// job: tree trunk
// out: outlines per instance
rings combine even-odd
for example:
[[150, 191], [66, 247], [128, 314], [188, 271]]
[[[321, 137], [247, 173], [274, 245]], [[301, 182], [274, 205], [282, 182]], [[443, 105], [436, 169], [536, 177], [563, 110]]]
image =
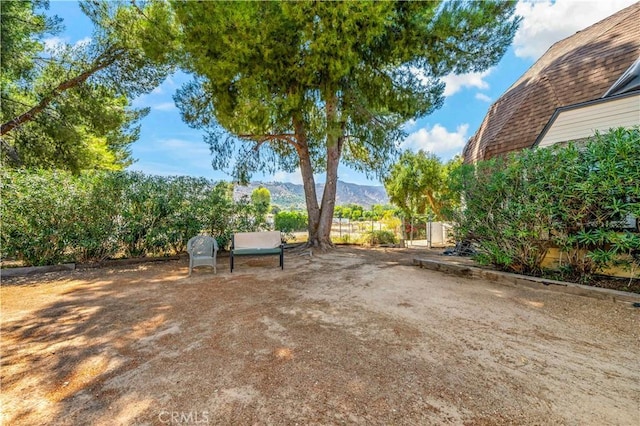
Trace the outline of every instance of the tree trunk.
[[309, 159], [308, 152], [306, 156], [299, 154], [301, 170], [304, 184], [309, 222], [309, 237], [307, 246], [317, 248], [323, 251], [334, 247], [331, 238], [331, 232], [338, 178], [337, 170], [340, 161], [345, 129], [345, 123], [338, 122], [338, 97], [332, 93], [326, 103], [327, 132], [326, 139], [327, 154], [326, 179], [320, 209], [318, 206], [311, 164], [305, 162]]
[[339, 120], [339, 100], [334, 91], [328, 98], [326, 102], [327, 135], [326, 138], [326, 156], [327, 160], [326, 169], [326, 178], [320, 210], [320, 214], [318, 231], [312, 244], [319, 247], [323, 250], [334, 246], [331, 240], [331, 232], [337, 187], [338, 175], [338, 168], [340, 161], [344, 139], [345, 127], [345, 123]]
[[310, 242], [312, 246], [318, 247], [323, 250], [334, 246], [331, 240], [331, 232], [337, 187], [338, 176], [337, 171], [340, 159], [341, 137], [333, 144], [329, 143], [327, 147], [327, 164], [326, 179], [321, 204], [318, 231], [313, 241]]
[[300, 117], [294, 115], [293, 120], [297, 143], [296, 146], [303, 183], [306, 204], [308, 217], [308, 222], [309, 244], [313, 241], [314, 237], [318, 232], [320, 216], [320, 211], [317, 199], [314, 175], [310, 157], [306, 135], [306, 130]]

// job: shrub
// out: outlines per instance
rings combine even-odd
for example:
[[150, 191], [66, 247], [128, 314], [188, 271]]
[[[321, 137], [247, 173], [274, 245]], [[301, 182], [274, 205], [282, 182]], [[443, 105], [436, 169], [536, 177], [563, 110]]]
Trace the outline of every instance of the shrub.
[[274, 224], [275, 229], [285, 233], [290, 233], [300, 231], [305, 231], [308, 226], [308, 222], [307, 215], [303, 213], [299, 212], [288, 212], [282, 211], [275, 215]]
[[115, 256], [121, 248], [121, 244], [119, 240], [120, 204], [123, 188], [122, 173], [111, 174], [102, 172], [94, 172], [79, 176], [68, 182], [71, 188], [75, 187], [75, 191], [83, 195], [74, 199], [76, 214], [70, 224], [74, 229], [70, 232], [69, 249], [73, 255], [73, 260], [80, 262], [100, 261]]
[[466, 239], [477, 243], [479, 255], [478, 260], [512, 272], [527, 273], [537, 273], [541, 271], [540, 265], [548, 249], [549, 242], [545, 237], [549, 231], [549, 219], [548, 204], [529, 201], [536, 199], [536, 182], [526, 179], [529, 175], [515, 157], [507, 159], [496, 159], [480, 163], [475, 166], [464, 166], [458, 170], [462, 184], [461, 191], [464, 196], [464, 207], [456, 221], [459, 239]]
[[350, 244], [351, 242], [351, 238], [350, 234], [344, 234], [338, 237], [336, 236], [332, 236], [332, 241], [333, 243], [342, 244]]
[[3, 223], [0, 231], [2, 258], [16, 258], [28, 265], [43, 265], [71, 261], [81, 262], [98, 261], [121, 254], [128, 256], [144, 256], [178, 252], [183, 251], [190, 237], [204, 231], [216, 237], [221, 248], [227, 245], [232, 232], [257, 230], [266, 227], [263, 215], [257, 215], [252, 204], [246, 200], [233, 202], [233, 185], [224, 182], [214, 183], [205, 179], [186, 177], [163, 177], [125, 172], [85, 172], [77, 176], [66, 172], [45, 170], [32, 171], [20, 170], [3, 170], [1, 185], [3, 201], [0, 206]]
[[14, 172], [2, 171], [2, 256], [16, 257], [31, 265], [43, 265], [50, 261], [58, 263], [71, 260], [71, 256], [67, 249], [75, 226], [74, 211], [77, 200], [82, 198], [77, 190], [69, 191], [72, 176], [65, 172], [38, 171], [31, 173], [19, 170]]
[[363, 243], [369, 245], [394, 244], [398, 242], [395, 235], [393, 232], [385, 230], [374, 230], [366, 233], [363, 238]]
[[476, 243], [479, 251], [479, 260], [505, 270], [523, 273], [537, 274], [541, 272], [540, 265], [549, 247], [555, 243], [566, 256], [571, 275], [586, 278], [621, 260], [627, 259], [627, 263], [638, 263], [634, 258], [640, 248], [638, 233], [623, 229], [623, 223], [629, 215], [640, 216], [640, 129], [616, 129], [604, 135], [597, 135], [580, 147], [574, 144], [543, 149], [527, 150], [504, 159], [494, 159], [471, 166], [464, 166], [455, 172], [455, 183], [464, 200], [463, 206], [455, 214], [457, 239], [469, 239]]
[[572, 145], [559, 151], [557, 167], [550, 171], [551, 184], [562, 189], [554, 192], [552, 230], [552, 240], [563, 250], [569, 264], [570, 276], [587, 277], [619, 262], [630, 266], [639, 262], [634, 258], [640, 249], [640, 234], [624, 229], [628, 217], [640, 217], [640, 128], [630, 129], [617, 129], [605, 134], [597, 134], [582, 148]]

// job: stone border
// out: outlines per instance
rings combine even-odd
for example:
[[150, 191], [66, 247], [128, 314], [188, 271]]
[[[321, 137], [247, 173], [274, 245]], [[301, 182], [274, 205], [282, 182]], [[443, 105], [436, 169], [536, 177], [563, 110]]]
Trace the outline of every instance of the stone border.
[[25, 267], [7, 268], [0, 269], [0, 277], [12, 277], [32, 275], [63, 271], [73, 271], [77, 269], [87, 269], [116, 266], [130, 265], [151, 262], [167, 261], [176, 260], [180, 260], [182, 256], [176, 255], [177, 256], [153, 257], [130, 258], [107, 260], [100, 262], [75, 264], [77, 263], [70, 263], [54, 265]]
[[11, 277], [31, 275], [49, 273], [47, 272], [68, 271], [72, 271], [76, 269], [76, 263], [68, 263], [66, 264], [52, 265], [42, 266], [24, 267], [8, 268], [4, 268], [0, 270], [0, 277]]
[[473, 278], [480, 278], [496, 282], [508, 283], [516, 285], [524, 286], [535, 289], [550, 289], [555, 291], [600, 299], [636, 303], [640, 302], [640, 294], [632, 293], [577, 284], [554, 280], [485, 269], [478, 267], [429, 259], [413, 258], [413, 265], [462, 277]]

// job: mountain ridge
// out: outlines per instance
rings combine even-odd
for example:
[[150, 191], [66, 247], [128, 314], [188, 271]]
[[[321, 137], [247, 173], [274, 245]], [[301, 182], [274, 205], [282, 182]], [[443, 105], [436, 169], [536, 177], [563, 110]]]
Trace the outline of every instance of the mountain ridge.
[[[239, 198], [243, 196], [250, 196], [254, 189], [261, 187], [267, 188], [271, 194], [271, 204], [284, 209], [306, 209], [303, 185], [286, 182], [261, 182], [255, 181], [246, 186], [236, 186], [234, 190], [234, 198]], [[389, 203], [389, 198], [383, 186], [363, 185], [345, 182], [339, 180], [337, 184], [336, 195], [336, 205], [357, 204], [362, 206], [366, 209], [370, 209], [372, 205], [377, 204], [385, 205]], [[316, 192], [319, 199], [321, 198], [324, 188], [324, 183], [316, 184]]]

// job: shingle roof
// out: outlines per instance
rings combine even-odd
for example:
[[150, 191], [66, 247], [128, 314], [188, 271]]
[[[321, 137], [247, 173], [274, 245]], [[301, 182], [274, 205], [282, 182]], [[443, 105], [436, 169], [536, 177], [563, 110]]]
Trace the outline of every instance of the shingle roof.
[[475, 135], [470, 138], [462, 152], [466, 162], [473, 162], [494, 157], [509, 152], [531, 147], [556, 108], [600, 98], [620, 76], [640, 55], [640, 1], [595, 24], [555, 44], [492, 105]]

